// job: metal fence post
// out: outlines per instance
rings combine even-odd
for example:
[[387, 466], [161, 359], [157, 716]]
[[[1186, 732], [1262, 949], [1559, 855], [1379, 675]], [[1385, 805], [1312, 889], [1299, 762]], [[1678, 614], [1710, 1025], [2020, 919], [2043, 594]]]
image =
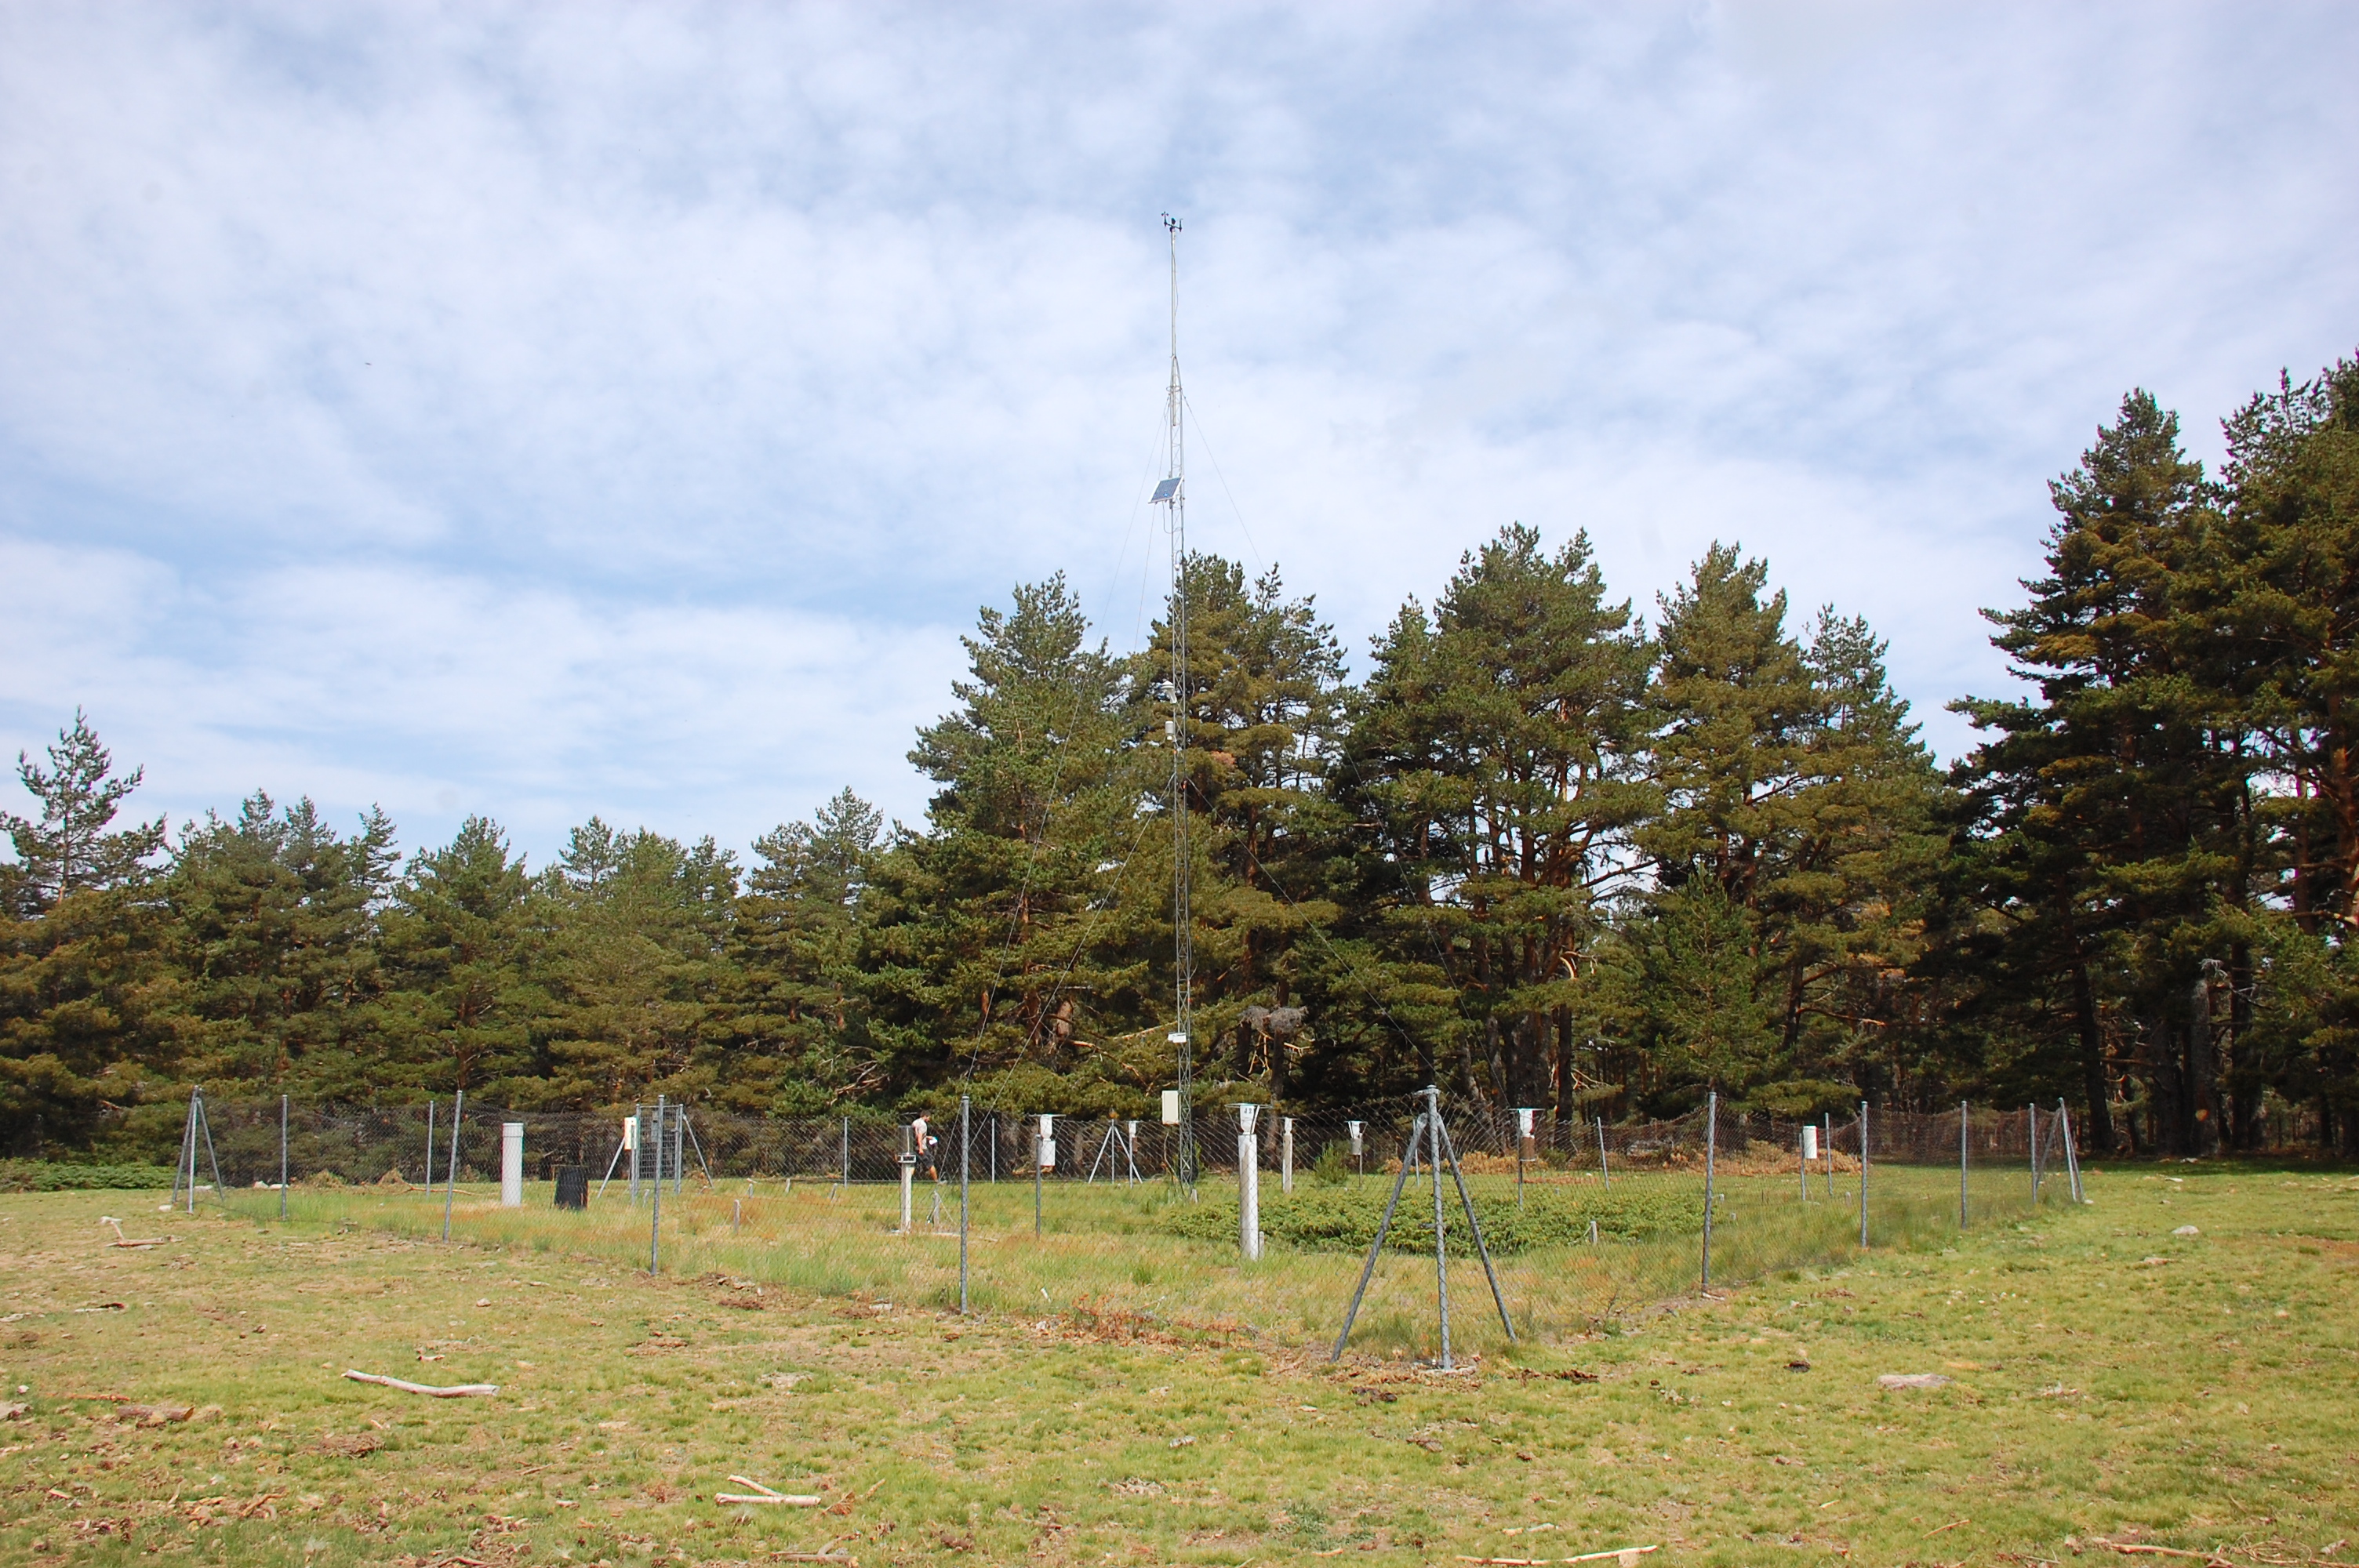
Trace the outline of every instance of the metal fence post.
[[1430, 1148], [1432, 1158], [1432, 1196], [1442, 1371], [1453, 1370], [1450, 1327], [1450, 1312], [1446, 1264], [1445, 1221], [1441, 1182], [1443, 1155], [1437, 1086], [1430, 1086], [1426, 1091], [1430, 1126]]
[[279, 1216], [283, 1222], [288, 1217], [288, 1096], [281, 1094], [279, 1184]]
[[961, 1162], [959, 1259], [960, 1275], [960, 1310], [962, 1316], [969, 1314], [969, 1194], [971, 1162], [971, 1098], [965, 1095], [961, 1098]]
[[1969, 1103], [1962, 1099], [1959, 1109], [1960, 1121], [1959, 1135], [1960, 1192], [1959, 1212], [1961, 1231], [1966, 1230], [1969, 1224], [1968, 1195], [1969, 1141]]
[[1833, 1202], [1835, 1195], [1835, 1190], [1832, 1139], [1832, 1112], [1822, 1112], [1821, 1142], [1824, 1156], [1826, 1192], [1829, 1202]]
[[1039, 1123], [1036, 1119], [1034, 1122], [1035, 1135], [1035, 1150], [1032, 1162], [1035, 1180], [1036, 1239], [1042, 1234], [1042, 1156], [1045, 1151], [1045, 1134], [1041, 1131]]
[[462, 1124], [463, 1090], [460, 1090], [455, 1097], [453, 1113], [451, 1119], [450, 1139], [451, 1150], [445, 1184], [446, 1206], [441, 1239], [447, 1243], [450, 1238], [456, 1177], [460, 1160], [460, 1136]]
[[840, 1184], [848, 1196], [850, 1162], [849, 1157], [849, 1116], [842, 1119], [840, 1166], [841, 1173]]
[[2039, 1201], [2041, 1187], [2041, 1154], [2036, 1102], [2027, 1106], [2030, 1177], [2033, 1206], [2036, 1209]]
[[[650, 1275], [659, 1273], [659, 1237], [660, 1204], [663, 1178], [663, 1148], [667, 1098], [660, 1094], [656, 1112], [655, 1161], [651, 1184]], [[638, 1141], [642, 1143], [647, 1141], [643, 1130]]]
[[426, 1128], [426, 1148], [424, 1185], [427, 1195], [430, 1198], [433, 1184], [436, 1120], [436, 1101], [429, 1098]]
[[2086, 1203], [2077, 1162], [2077, 1152], [2068, 1109], [2063, 1100], [2060, 1098], [2058, 1114], [2060, 1123], [2070, 1185], [2072, 1200], [2076, 1205]]
[[635, 1102], [628, 1137], [630, 1160], [628, 1168], [629, 1197], [635, 1207], [639, 1194], [641, 1152], [645, 1142], [645, 1120], [643, 1102]]
[[1716, 1150], [1717, 1094], [1713, 1091], [1708, 1093], [1705, 1200], [1701, 1243], [1701, 1292], [1708, 1292], [1710, 1284], [1711, 1247], [1712, 1235]]
[[1860, 1206], [1860, 1246], [1864, 1251], [1870, 1246], [1868, 1199], [1870, 1168], [1869, 1140], [1869, 1104], [1864, 1099], [1860, 1104], [1859, 1124]]
[[1606, 1139], [1602, 1116], [1596, 1119], [1596, 1130], [1601, 1165], [1601, 1173], [1604, 1185], [1610, 1186], [1612, 1179], [1608, 1162]]

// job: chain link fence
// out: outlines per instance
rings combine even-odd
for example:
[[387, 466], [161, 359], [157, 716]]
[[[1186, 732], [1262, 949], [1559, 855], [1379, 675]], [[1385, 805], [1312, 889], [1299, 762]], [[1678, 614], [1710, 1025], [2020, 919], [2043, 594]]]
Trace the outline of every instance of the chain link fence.
[[[1356, 1344], [1414, 1346], [1431, 1310], [1437, 1210], [1450, 1268], [1473, 1268], [1471, 1302], [1484, 1282], [1464, 1214], [1471, 1206], [1512, 1311], [1538, 1332], [1586, 1328], [1669, 1300], [1790, 1271], [1842, 1266], [1866, 1250], [1939, 1244], [1966, 1229], [2018, 1223], [2081, 1195], [2077, 1155], [2062, 1108], [1926, 1115], [1871, 1109], [1806, 1123], [1709, 1106], [1675, 1119], [1614, 1125], [1533, 1113], [1443, 1109], [1455, 1171], [1436, 1172], [1412, 1103], [1355, 1114], [1260, 1115], [1247, 1135], [1233, 1108], [1206, 1108], [1196, 1118], [1194, 1180], [1181, 1179], [1179, 1129], [1163, 1123], [972, 1110], [961, 1126], [868, 1115], [786, 1119], [649, 1105], [635, 1115], [503, 1110], [470, 1102], [367, 1108], [198, 1098], [170, 1124], [144, 1107], [148, 1157], [178, 1166], [172, 1204], [554, 1250], [855, 1296], [1131, 1314], [1315, 1338], [1333, 1334], [1364, 1263], [1375, 1283]], [[1260, 1260], [1245, 1265], [1241, 1169], [1254, 1167]]]

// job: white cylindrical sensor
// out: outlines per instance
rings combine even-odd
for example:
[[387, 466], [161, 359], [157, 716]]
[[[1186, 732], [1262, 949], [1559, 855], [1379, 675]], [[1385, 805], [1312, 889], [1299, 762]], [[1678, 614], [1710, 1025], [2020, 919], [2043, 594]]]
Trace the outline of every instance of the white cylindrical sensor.
[[521, 1207], [523, 1203], [523, 1183], [525, 1123], [517, 1122], [504, 1122], [502, 1129], [501, 1204], [506, 1207]]

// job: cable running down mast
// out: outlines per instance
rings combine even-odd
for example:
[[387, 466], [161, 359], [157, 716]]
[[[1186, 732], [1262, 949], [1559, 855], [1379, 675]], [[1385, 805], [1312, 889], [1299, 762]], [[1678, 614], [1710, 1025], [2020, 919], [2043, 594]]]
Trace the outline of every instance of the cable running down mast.
[[1167, 473], [1155, 489], [1152, 501], [1166, 506], [1171, 576], [1172, 708], [1165, 730], [1171, 753], [1169, 801], [1172, 818], [1174, 861], [1173, 917], [1176, 1020], [1168, 1041], [1175, 1049], [1180, 1124], [1176, 1168], [1180, 1182], [1192, 1190], [1198, 1175], [1192, 1098], [1192, 919], [1185, 752], [1189, 692], [1188, 675], [1187, 551], [1185, 527], [1183, 400], [1178, 347], [1178, 239], [1183, 225], [1168, 211], [1163, 216], [1170, 254], [1170, 353], [1167, 418]]

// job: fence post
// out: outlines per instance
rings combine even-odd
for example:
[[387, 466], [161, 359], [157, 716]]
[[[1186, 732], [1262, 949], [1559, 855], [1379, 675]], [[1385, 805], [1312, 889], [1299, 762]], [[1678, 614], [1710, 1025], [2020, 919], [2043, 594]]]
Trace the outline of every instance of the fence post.
[[1034, 1122], [1036, 1145], [1032, 1162], [1035, 1179], [1036, 1239], [1042, 1235], [1042, 1198], [1043, 1162], [1049, 1152], [1050, 1117], [1043, 1115]]
[[1281, 1190], [1283, 1195], [1292, 1195], [1294, 1175], [1293, 1145], [1295, 1118], [1282, 1118], [1281, 1128]]
[[1608, 1162], [1606, 1140], [1602, 1116], [1596, 1119], [1596, 1130], [1601, 1165], [1601, 1173], [1604, 1185], [1610, 1187], [1611, 1182], [1610, 1166]]
[[2029, 1162], [2033, 1206], [2036, 1209], [2040, 1198], [2041, 1182], [2041, 1154], [2036, 1102], [2027, 1107], [2028, 1121]]
[[1449, 1294], [1447, 1282], [1444, 1206], [1441, 1182], [1443, 1154], [1437, 1085], [1427, 1088], [1432, 1172], [1432, 1196], [1442, 1371], [1453, 1370], [1450, 1329]]
[[1960, 1223], [1962, 1233], [1969, 1225], [1968, 1195], [1969, 1144], [1969, 1106], [1967, 1101], [1962, 1100], [1960, 1106], [1960, 1139], [1959, 1147], [1960, 1167]]
[[[656, 1115], [655, 1140], [655, 1161], [650, 1186], [651, 1201], [650, 1260], [649, 1271], [652, 1277], [659, 1272], [659, 1223], [663, 1177], [663, 1144], [668, 1098], [659, 1094]], [[643, 1130], [639, 1141], [647, 1142]]]
[[1701, 1291], [1708, 1293], [1710, 1285], [1711, 1246], [1712, 1234], [1716, 1152], [1716, 1090], [1708, 1093], [1705, 1201], [1701, 1244]]
[[1808, 1166], [1816, 1153], [1816, 1128], [1805, 1122], [1798, 1130], [1798, 1162], [1799, 1175], [1801, 1202], [1807, 1204], [1809, 1200]]
[[424, 1185], [427, 1195], [430, 1198], [433, 1184], [436, 1120], [436, 1101], [429, 1097], [426, 1130], [426, 1149]]
[[961, 1101], [961, 1123], [960, 1250], [960, 1311], [962, 1317], [969, 1314], [969, 1204], [971, 1131], [971, 1098], [962, 1095]]
[[1237, 1140], [1241, 1257], [1246, 1260], [1256, 1260], [1260, 1256], [1260, 1234], [1258, 1228], [1258, 1158], [1256, 1125], [1259, 1106], [1238, 1104], [1239, 1130]]
[[279, 1198], [280, 1218], [284, 1221], [288, 1217], [288, 1096], [281, 1094]]
[[842, 1118], [840, 1165], [841, 1173], [840, 1186], [848, 1196], [849, 1178], [849, 1117]]
[[680, 1101], [673, 1108], [671, 1130], [671, 1150], [673, 1191], [677, 1196], [682, 1191], [685, 1144], [685, 1103]]
[[2077, 1152], [2067, 1108], [2064, 1101], [2060, 1098], [2058, 1115], [2061, 1123], [2062, 1136], [2072, 1199], [2076, 1205], [2086, 1203], [2077, 1162]]
[[460, 1136], [462, 1124], [463, 1089], [455, 1095], [453, 1114], [451, 1119], [450, 1137], [451, 1151], [445, 1184], [446, 1206], [441, 1239], [447, 1243], [450, 1238], [452, 1208], [455, 1192], [455, 1180], [460, 1160]]
[[1832, 1112], [1822, 1112], [1821, 1144], [1825, 1152], [1824, 1172], [1828, 1202], [1835, 1199], [1835, 1192], [1832, 1137]]
[[644, 1102], [635, 1102], [633, 1115], [628, 1127], [628, 1138], [630, 1160], [628, 1168], [629, 1197], [635, 1207], [639, 1194], [641, 1152], [645, 1142], [644, 1130]]
[[1859, 1187], [1860, 1246], [1864, 1251], [1870, 1246], [1868, 1196], [1870, 1169], [1869, 1139], [1870, 1125], [1868, 1101], [1863, 1100], [1860, 1104], [1859, 1125], [1859, 1152], [1860, 1181]]

